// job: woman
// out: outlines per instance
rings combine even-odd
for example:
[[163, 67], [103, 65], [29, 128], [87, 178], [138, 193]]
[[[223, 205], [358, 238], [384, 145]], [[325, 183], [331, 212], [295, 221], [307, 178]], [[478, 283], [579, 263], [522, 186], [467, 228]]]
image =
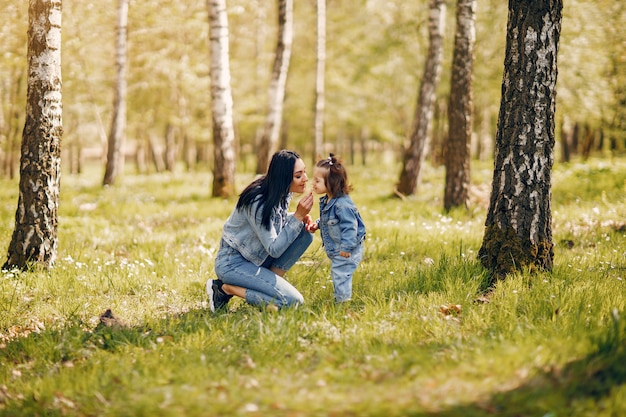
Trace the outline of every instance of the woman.
[[208, 280], [206, 286], [211, 312], [226, 307], [232, 296], [239, 296], [252, 305], [266, 306], [273, 305], [279, 308], [303, 303], [304, 299], [298, 290], [283, 278], [284, 274], [301, 257], [312, 241], [312, 235], [307, 230], [311, 223], [310, 211], [314, 201], [311, 191], [300, 200], [294, 213], [289, 214], [288, 209], [293, 193], [304, 193], [308, 179], [304, 162], [295, 151], [281, 150], [273, 155], [266, 175], [255, 180], [243, 190], [236, 206], [224, 225], [219, 249], [215, 262], [216, 280]]

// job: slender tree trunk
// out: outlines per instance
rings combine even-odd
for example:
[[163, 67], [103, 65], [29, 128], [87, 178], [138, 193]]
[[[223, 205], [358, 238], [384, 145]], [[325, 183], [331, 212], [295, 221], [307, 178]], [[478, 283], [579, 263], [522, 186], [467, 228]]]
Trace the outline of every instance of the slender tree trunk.
[[502, 278], [507, 274], [516, 270], [551, 270], [554, 257], [551, 224], [551, 174], [554, 158], [555, 130], [555, 109], [557, 70], [557, 56], [561, 26], [562, 0], [540, 0], [529, 2], [525, 0], [510, 0], [502, 91], [497, 134], [494, 173], [490, 203], [483, 241], [478, 256], [483, 265], [495, 273], [493, 278]]
[[433, 125], [431, 129], [431, 137], [429, 149], [429, 161], [434, 167], [438, 167], [444, 164], [444, 157], [445, 145], [447, 137], [448, 122], [447, 118], [448, 104], [445, 99], [439, 99], [434, 102], [433, 117]]
[[235, 138], [233, 120], [233, 102], [230, 83], [231, 79], [229, 61], [229, 32], [226, 5], [226, 0], [206, 0], [209, 12], [211, 72], [211, 96], [214, 154], [212, 197], [231, 197], [235, 192]]
[[126, 78], [127, 62], [127, 28], [129, 0], [118, 0], [118, 17], [116, 43], [116, 80], [114, 97], [112, 122], [108, 140], [108, 145], [106, 167], [103, 181], [103, 185], [113, 185], [121, 172], [123, 172], [123, 166], [124, 162], [122, 152], [125, 137], [127, 112], [127, 105], [126, 101], [127, 91], [127, 82]]
[[471, 142], [473, 113], [472, 90], [473, 58], [473, 50], [475, 38], [475, 16], [476, 0], [458, 0], [457, 5], [456, 31], [451, 80], [450, 99], [448, 109], [449, 133], [445, 150], [445, 162], [446, 170], [444, 200], [444, 209], [447, 211], [454, 207], [468, 207], [470, 176]]
[[271, 156], [275, 150], [279, 140], [281, 127], [287, 77], [290, 60], [293, 37], [293, 0], [278, 0], [278, 37], [275, 58], [269, 90], [269, 101], [268, 112], [263, 133], [257, 148], [257, 167], [256, 172], [263, 175], [267, 170]]
[[580, 126], [579, 122], [575, 122], [573, 127], [569, 149], [570, 151], [570, 160], [572, 155], [573, 156], [578, 155], [579, 151]]
[[583, 161], [587, 161], [591, 154], [593, 147], [595, 139], [595, 131], [590, 127], [588, 123], [585, 123], [583, 137], [581, 153], [582, 155]]
[[174, 172], [176, 163], [176, 130], [172, 124], [168, 123], [166, 127], [165, 136], [165, 169], [170, 172]]
[[326, 0], [317, 0], [317, 56], [316, 77], [315, 100], [314, 125], [314, 139], [313, 164], [317, 163], [317, 158], [322, 156], [324, 140], [324, 123], [325, 101], [325, 73], [326, 51]]
[[612, 104], [608, 107], [603, 124], [608, 134], [611, 138], [610, 150], [623, 152], [626, 148], [626, 32], [623, 28], [626, 11], [626, 4], [622, 1], [609, 3], [609, 20], [602, 25], [611, 51], [606, 71], [610, 80], [610, 87], [613, 97]]
[[36, 264], [45, 268], [52, 267], [57, 257], [58, 239], [58, 210], [60, 191], [60, 180], [62, 121], [61, 33], [62, 9], [62, 0], [31, 0], [29, 4], [28, 63], [26, 118], [23, 133], [21, 149], [19, 195], [16, 216], [15, 227], [9, 247], [7, 260], [2, 269], [26, 269]]
[[154, 133], [148, 133], [148, 141], [150, 157], [155, 167], [157, 174], [166, 170], [166, 166], [164, 158], [164, 153], [161, 146], [160, 141]]
[[413, 124], [409, 147], [404, 151], [403, 166], [397, 186], [397, 191], [402, 195], [411, 195], [415, 193], [419, 182], [420, 172], [427, 152], [426, 146], [429, 130], [429, 125], [432, 118], [436, 89], [440, 76], [443, 53], [443, 36], [445, 29], [445, 12], [446, 8], [444, 0], [430, 0], [429, 29], [429, 50], [419, 93]]

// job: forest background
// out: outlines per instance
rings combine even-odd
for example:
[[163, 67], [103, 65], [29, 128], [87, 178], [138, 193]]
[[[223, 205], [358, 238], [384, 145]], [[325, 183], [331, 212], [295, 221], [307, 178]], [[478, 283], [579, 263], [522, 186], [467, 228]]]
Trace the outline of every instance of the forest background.
[[[419, 198], [407, 201], [389, 198], [401, 149], [409, 129], [426, 48], [426, 3], [374, 2], [330, 2], [326, 137], [329, 149], [348, 154], [355, 137], [367, 144], [368, 166], [350, 166], [358, 192], [353, 195], [368, 224], [368, 256], [355, 280], [355, 301], [345, 308], [333, 304], [327, 263], [317, 242], [289, 276], [306, 297], [306, 306], [274, 314], [235, 301], [224, 314], [209, 314], [203, 284], [213, 271], [212, 259], [223, 221], [234, 201], [214, 199], [207, 204], [207, 174], [193, 170], [175, 175], [128, 175], [122, 184], [105, 188], [92, 180], [102, 164], [113, 94], [115, 10], [104, 2], [65, 3], [63, 27], [64, 168], [80, 172], [79, 155], [95, 160], [82, 175], [64, 176], [60, 257], [55, 267], [46, 271], [4, 271], [0, 283], [0, 415], [390, 415], [543, 415], [624, 415], [625, 382], [624, 259], [624, 165], [620, 158], [605, 159], [624, 149], [624, 6], [619, 2], [567, 2], [559, 59], [558, 123], [562, 149], [565, 137], [589, 161], [556, 165], [554, 186], [555, 271], [515, 273], [483, 296], [489, 277], [475, 257], [483, 225], [486, 198], [472, 201], [472, 210], [442, 214], [436, 204], [441, 173], [434, 145]], [[180, 160], [209, 168], [210, 129], [206, 9], [204, 3], [131, 2], [127, 159], [153, 154], [153, 164], [135, 165], [139, 172], [161, 170], [172, 137]], [[238, 147], [240, 187], [252, 178], [250, 162], [262, 120], [275, 34], [272, 4], [230, 1], [231, 55]], [[8, 237], [18, 191], [15, 178], [24, 106], [26, 5], [2, 3], [8, 22], [2, 29], [2, 167], [6, 178], [0, 178], [2, 236]], [[479, 3], [475, 75], [475, 157], [473, 184], [487, 184], [500, 88], [506, 14], [504, 3]], [[288, 85], [283, 139], [288, 146], [310, 153], [313, 108], [314, 2], [296, 4], [296, 40]], [[432, 144], [444, 138], [452, 35], [448, 35]], [[454, 27], [449, 3], [447, 33]]]
[[[364, 143], [372, 156], [389, 155], [389, 162], [398, 160], [410, 130], [428, 45], [426, 0], [413, 2], [373, 0], [357, 2], [334, 0], [327, 5], [327, 39], [325, 140], [327, 147], [353, 161], [354, 142]], [[211, 165], [211, 133], [208, 22], [206, 2], [197, 0], [176, 3], [154, 0], [133, 0], [130, 5], [128, 31], [128, 117], [125, 146], [126, 159], [136, 160], [139, 173], [174, 168], [165, 166], [166, 138], [175, 144], [175, 154], [187, 167]], [[573, 0], [565, 4], [558, 61], [557, 106], [557, 139], [570, 141], [573, 152], [624, 150], [626, 115], [626, 63], [625, 4], [614, 0]], [[115, 41], [116, 7], [106, 2], [80, 1], [63, 4], [62, 55], [63, 91], [63, 165], [77, 173], [83, 158], [104, 158], [112, 108], [115, 77]], [[276, 41], [276, 5], [272, 2], [234, 0], [228, 2], [231, 70], [239, 170], [253, 170], [251, 157], [266, 116], [267, 97]], [[506, 1], [487, 0], [477, 3], [474, 74], [474, 156], [485, 160], [492, 156], [501, 87], [507, 13]], [[4, 46], [0, 64], [1, 99], [0, 142], [3, 175], [16, 176], [25, 104], [27, 2], [0, 1], [6, 23], [0, 30], [0, 45]], [[294, 5], [294, 43], [287, 84], [281, 145], [297, 149], [304, 155], [312, 153], [316, 46], [316, 10], [314, 1], [302, 1]], [[444, 60], [432, 127], [431, 162], [440, 163], [442, 143], [446, 133], [446, 107], [450, 84], [450, 66], [454, 36], [454, 4], [449, 4], [447, 17]]]

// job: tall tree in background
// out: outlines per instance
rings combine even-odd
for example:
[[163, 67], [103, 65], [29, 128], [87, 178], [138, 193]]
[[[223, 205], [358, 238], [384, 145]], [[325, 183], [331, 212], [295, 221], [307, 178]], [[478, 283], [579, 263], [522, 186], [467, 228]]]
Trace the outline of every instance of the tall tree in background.
[[123, 164], [122, 151], [125, 137], [127, 112], [127, 105], [126, 101], [127, 91], [127, 82], [126, 78], [127, 62], [127, 28], [129, 0], [118, 0], [118, 17], [116, 37], [116, 75], [115, 86], [112, 121], [108, 141], [107, 159], [103, 185], [113, 185], [123, 168]]
[[21, 139], [20, 135], [24, 126], [25, 90], [28, 62], [24, 58], [24, 46], [27, 42], [28, 12], [28, 2], [5, 2], [2, 6], [4, 21], [7, 22], [0, 31], [0, 43], [3, 54], [0, 60], [0, 176], [5, 176], [12, 179], [19, 176], [19, 166]]
[[449, 132], [445, 147], [445, 164], [446, 170], [444, 200], [444, 210], [449, 210], [453, 207], [468, 206], [470, 175], [471, 142], [473, 113], [472, 89], [473, 67], [473, 50], [475, 38], [475, 18], [476, 0], [457, 0], [456, 29], [452, 68], [450, 96], [448, 110]]
[[611, 105], [608, 106], [605, 125], [610, 141], [610, 149], [614, 152], [623, 152], [626, 148], [626, 32], [622, 29], [626, 19], [626, 6], [624, 2], [615, 2], [607, 6], [609, 24], [604, 26], [609, 47], [609, 64], [605, 72], [609, 76], [610, 94], [613, 98]]
[[229, 60], [229, 31], [226, 7], [226, 0], [206, 0], [209, 13], [210, 39], [210, 56], [212, 127], [214, 147], [213, 188], [212, 193], [213, 197], [229, 197], [235, 193], [235, 154], [234, 145], [235, 139], [233, 121], [233, 103], [230, 80], [231, 80]]
[[436, 88], [440, 77], [443, 54], [443, 37], [445, 29], [445, 16], [446, 6], [444, 0], [430, 0], [429, 6], [430, 10], [429, 17], [429, 49], [418, 97], [417, 106], [415, 111], [409, 147], [405, 150], [402, 169], [396, 191], [402, 195], [411, 195], [415, 193], [418, 185], [421, 168], [425, 158], [429, 127], [433, 112], [436, 94]]
[[318, 157], [322, 155], [324, 139], [324, 122], [325, 100], [325, 73], [326, 51], [326, 0], [317, 0], [317, 56], [315, 92], [314, 129], [314, 142], [313, 165], [317, 162]]
[[268, 110], [264, 130], [257, 148], [257, 165], [256, 172], [263, 175], [267, 170], [270, 158], [276, 147], [279, 139], [282, 122], [286, 84], [293, 40], [293, 0], [278, 0], [278, 36], [273, 69], [270, 84]]
[[502, 278], [508, 273], [526, 268], [534, 270], [551, 270], [554, 257], [551, 224], [551, 173], [554, 157], [555, 131], [555, 109], [557, 70], [557, 56], [561, 27], [562, 0], [510, 0], [507, 28], [507, 39], [502, 86], [502, 93], [496, 138], [495, 164], [490, 202], [483, 241], [478, 256], [484, 266], [494, 272], [494, 278]]
[[47, 268], [53, 265], [56, 259], [58, 243], [58, 209], [60, 189], [61, 140], [63, 130], [62, 125], [61, 31], [62, 13], [62, 0], [30, 0], [29, 7], [27, 100], [26, 115], [21, 148], [19, 194], [14, 233], [8, 249], [8, 258], [2, 269], [20, 268], [25, 269], [34, 264]]

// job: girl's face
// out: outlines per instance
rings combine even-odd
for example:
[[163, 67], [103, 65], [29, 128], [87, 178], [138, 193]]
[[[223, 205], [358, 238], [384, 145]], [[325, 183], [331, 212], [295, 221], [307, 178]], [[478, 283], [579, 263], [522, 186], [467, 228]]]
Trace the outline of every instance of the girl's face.
[[306, 185], [308, 178], [306, 174], [306, 167], [302, 159], [297, 159], [294, 166], [294, 170], [292, 182], [289, 189], [289, 192], [304, 193]]
[[316, 167], [314, 168], [313, 187], [313, 191], [317, 194], [328, 194], [328, 191], [325, 182], [324, 178], [325, 170], [322, 168]]

